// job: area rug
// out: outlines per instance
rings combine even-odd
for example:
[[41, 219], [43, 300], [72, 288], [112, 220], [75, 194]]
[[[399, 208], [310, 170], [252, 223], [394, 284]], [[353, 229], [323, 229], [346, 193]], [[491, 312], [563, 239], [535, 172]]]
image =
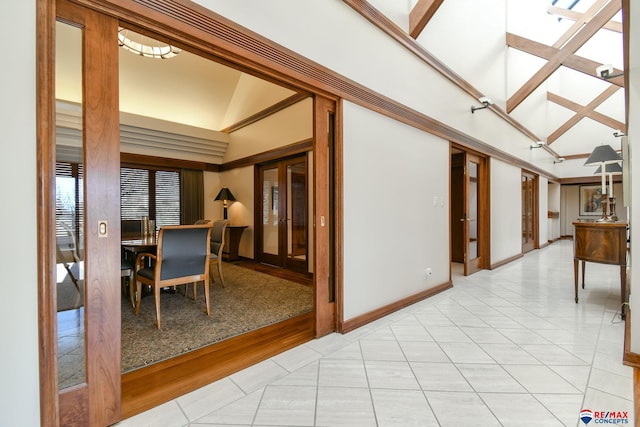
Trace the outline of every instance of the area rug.
[[123, 297], [122, 308], [122, 369], [123, 373], [200, 348], [219, 341], [309, 312], [313, 307], [313, 292], [311, 287], [289, 281], [228, 263], [223, 263], [223, 270], [226, 288], [221, 287], [216, 268], [214, 275], [215, 282], [210, 285], [211, 315], [207, 317], [202, 284], [198, 285], [196, 301], [191, 297], [193, 292], [190, 284], [188, 294], [183, 296], [184, 286], [175, 293], [162, 293], [161, 298], [161, 308], [162, 330], [157, 329], [155, 321], [155, 306], [152, 294], [143, 298], [139, 315], [135, 316], [129, 301]]

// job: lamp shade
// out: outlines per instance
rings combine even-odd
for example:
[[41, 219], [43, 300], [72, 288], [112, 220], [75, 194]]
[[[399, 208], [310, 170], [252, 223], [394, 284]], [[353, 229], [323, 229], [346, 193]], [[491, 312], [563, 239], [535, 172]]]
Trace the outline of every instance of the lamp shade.
[[233, 195], [229, 189], [225, 187], [223, 187], [219, 192], [215, 198], [214, 201], [224, 200], [229, 201], [236, 201], [235, 197]]
[[602, 145], [594, 148], [594, 149], [584, 165], [586, 166], [595, 165], [603, 163], [611, 163], [618, 162], [622, 160], [619, 154], [609, 145]]
[[[613, 163], [610, 163], [605, 165], [605, 173], [614, 174], [621, 174], [622, 172], [622, 166], [617, 162]], [[594, 173], [594, 175], [598, 175], [602, 173], [602, 166], [599, 166]]]

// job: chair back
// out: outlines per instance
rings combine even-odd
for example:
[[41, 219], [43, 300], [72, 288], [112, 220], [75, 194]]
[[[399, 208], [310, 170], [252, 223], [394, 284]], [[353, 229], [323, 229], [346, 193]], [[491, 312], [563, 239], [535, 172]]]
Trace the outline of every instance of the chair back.
[[211, 227], [210, 223], [201, 225], [178, 225], [161, 227], [158, 237], [156, 271], [161, 281], [189, 276], [198, 276], [208, 274], [208, 269], [210, 249]]
[[220, 258], [222, 254], [222, 250], [224, 246], [224, 234], [229, 221], [226, 220], [218, 220], [213, 223], [213, 229], [211, 235], [211, 254], [215, 254]]
[[196, 225], [206, 224], [210, 223], [210, 220], [208, 219], [200, 219], [196, 221], [195, 224]]

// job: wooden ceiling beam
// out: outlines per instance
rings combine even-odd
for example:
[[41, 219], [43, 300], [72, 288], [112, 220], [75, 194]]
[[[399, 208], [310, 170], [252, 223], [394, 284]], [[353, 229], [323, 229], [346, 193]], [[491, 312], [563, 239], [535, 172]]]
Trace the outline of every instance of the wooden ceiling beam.
[[589, 118], [614, 129], [618, 129], [626, 133], [626, 128], [625, 124], [601, 113], [595, 111], [595, 109], [616, 92], [620, 89], [618, 87], [611, 85], [597, 97], [586, 106], [581, 105], [551, 92], [546, 93], [548, 100], [577, 113], [555, 131], [547, 137], [547, 145], [551, 144], [575, 125], [584, 118]]
[[570, 55], [574, 54], [582, 46], [619, 11], [621, 7], [620, 0], [611, 0], [607, 5], [598, 12], [590, 22], [583, 26], [581, 30], [574, 35], [556, 54], [521, 87], [507, 100], [507, 113], [510, 113], [520, 104], [536, 89], [555, 71], [561, 66], [563, 61]]
[[417, 38], [441, 5], [444, 0], [419, 0], [417, 4], [414, 6], [409, 15], [409, 34], [415, 39]]
[[[507, 45], [511, 47], [532, 55], [548, 60], [554, 56], [559, 51], [558, 49], [508, 32], [506, 36]], [[598, 78], [595, 74], [595, 68], [603, 64], [573, 54], [568, 56], [562, 61], [562, 65], [566, 67], [586, 74], [594, 78]], [[608, 82], [616, 85], [620, 87], [624, 87], [624, 78], [622, 75], [608, 80]], [[623, 74], [623, 70], [615, 69], [611, 74]]]
[[[548, 6], [547, 12], [551, 15], [557, 16], [564, 19], [568, 19], [574, 21], [580, 21], [585, 14], [578, 12], [555, 6]], [[622, 33], [622, 23], [615, 21], [610, 21], [602, 27], [602, 28], [615, 32]]]
[[607, 0], [597, 0], [580, 18], [575, 21], [572, 25], [553, 45], [553, 47], [560, 48], [588, 23], [595, 15], [607, 2]]

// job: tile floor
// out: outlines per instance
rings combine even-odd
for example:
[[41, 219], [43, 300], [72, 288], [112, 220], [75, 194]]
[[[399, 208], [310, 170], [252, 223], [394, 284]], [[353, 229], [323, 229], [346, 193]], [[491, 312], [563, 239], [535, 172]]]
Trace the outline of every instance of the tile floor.
[[572, 241], [559, 241], [500, 268], [463, 277], [454, 271], [454, 288], [344, 335], [334, 334], [312, 341], [155, 408], [119, 423], [118, 427], [143, 426], [516, 426], [585, 426], [579, 419], [580, 411], [587, 408], [593, 411], [627, 411], [629, 425], [634, 425], [632, 369], [622, 364], [624, 324], [617, 313], [620, 293], [618, 267], [587, 263], [587, 286], [580, 293], [580, 304], [573, 303]]

